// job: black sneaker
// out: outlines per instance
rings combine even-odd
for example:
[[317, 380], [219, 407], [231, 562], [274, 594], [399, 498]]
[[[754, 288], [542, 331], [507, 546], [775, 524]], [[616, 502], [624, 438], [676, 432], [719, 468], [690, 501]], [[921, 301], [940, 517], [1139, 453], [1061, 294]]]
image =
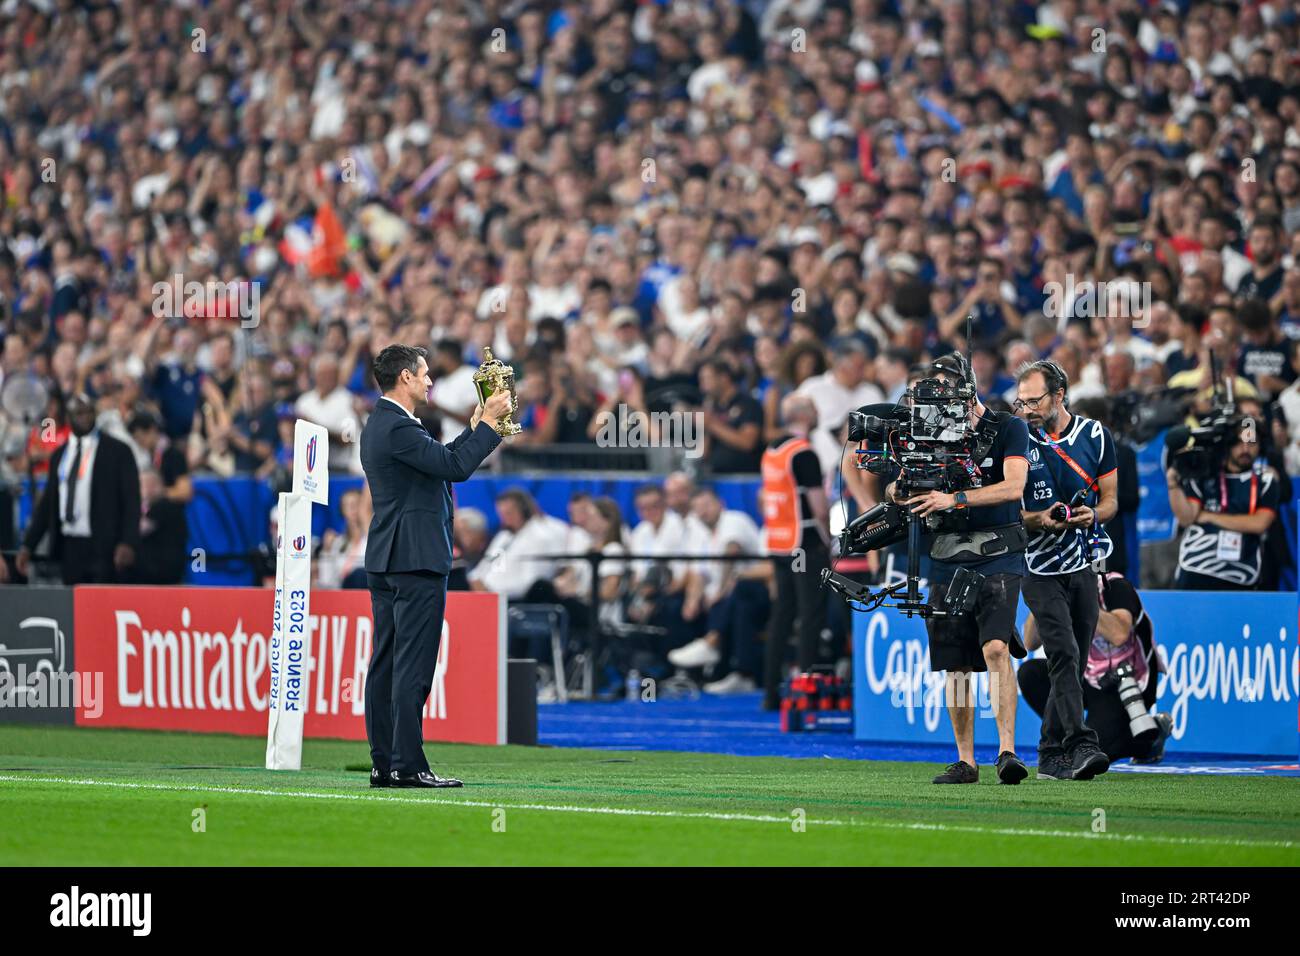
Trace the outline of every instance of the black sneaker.
[[1109, 768], [1109, 759], [1099, 748], [1090, 743], [1083, 743], [1076, 746], [1071, 756], [1071, 778], [1075, 780], [1089, 780], [1098, 775], [1105, 773]]
[[1021, 759], [1012, 751], [1005, 751], [999, 754], [996, 764], [996, 771], [1001, 784], [1017, 785], [1028, 776], [1028, 769]]
[[1157, 737], [1152, 743], [1146, 756], [1141, 758], [1132, 758], [1132, 764], [1147, 765], [1159, 764], [1163, 759], [1166, 742], [1172, 733], [1172, 717], [1168, 714], [1156, 714], [1154, 718], [1157, 724], [1158, 730]]
[[960, 760], [948, 766], [943, 773], [936, 776], [932, 782], [936, 784], [978, 784], [979, 774], [978, 768]]
[[1040, 754], [1037, 770], [1036, 779], [1043, 780], [1066, 780], [1071, 778], [1072, 770], [1070, 762], [1063, 753], [1054, 753], [1050, 754]]

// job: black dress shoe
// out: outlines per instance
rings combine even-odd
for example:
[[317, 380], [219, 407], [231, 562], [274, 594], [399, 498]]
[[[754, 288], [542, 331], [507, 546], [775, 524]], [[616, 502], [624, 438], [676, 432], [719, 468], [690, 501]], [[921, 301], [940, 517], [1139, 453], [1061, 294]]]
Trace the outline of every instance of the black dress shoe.
[[380, 771], [373, 767], [370, 773], [369, 787], [373, 788], [388, 788], [391, 784], [389, 773]]
[[400, 774], [396, 771], [391, 771], [389, 786], [397, 788], [441, 788], [462, 787], [463, 783], [459, 780], [454, 778], [443, 778], [431, 772], [422, 772], [411, 775]]

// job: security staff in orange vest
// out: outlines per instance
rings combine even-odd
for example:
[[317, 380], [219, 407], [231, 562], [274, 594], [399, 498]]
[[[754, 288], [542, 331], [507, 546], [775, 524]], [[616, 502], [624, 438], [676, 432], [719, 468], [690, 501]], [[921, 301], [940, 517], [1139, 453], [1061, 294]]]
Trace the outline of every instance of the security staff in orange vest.
[[826, 593], [820, 588], [821, 570], [829, 565], [827, 532], [828, 506], [820, 465], [808, 437], [817, 424], [817, 410], [809, 398], [791, 394], [782, 401], [779, 412], [787, 434], [772, 442], [761, 457], [762, 507], [767, 548], [770, 554], [790, 557], [773, 561], [777, 594], [767, 642], [764, 681], [764, 709], [777, 710], [786, 651], [796, 616], [800, 622], [797, 660], [800, 671], [809, 670], [816, 662], [818, 641], [826, 623]]

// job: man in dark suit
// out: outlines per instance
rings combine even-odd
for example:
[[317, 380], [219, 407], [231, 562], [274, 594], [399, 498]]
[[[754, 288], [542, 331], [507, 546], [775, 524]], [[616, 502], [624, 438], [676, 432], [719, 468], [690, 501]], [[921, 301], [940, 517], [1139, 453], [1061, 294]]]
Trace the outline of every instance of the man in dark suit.
[[51, 539], [51, 557], [60, 561], [65, 585], [115, 583], [133, 565], [140, 538], [140, 487], [135, 455], [127, 444], [97, 429], [95, 408], [85, 394], [77, 394], [67, 404], [72, 436], [51, 458], [48, 478], [15, 561], [19, 574], [28, 575], [32, 552], [49, 532]]
[[424, 403], [431, 385], [424, 349], [393, 344], [379, 353], [372, 366], [381, 395], [362, 432], [359, 450], [374, 504], [365, 557], [374, 621], [374, 645], [365, 683], [365, 719], [372, 755], [371, 787], [459, 787], [460, 781], [432, 774], [423, 751], [421, 713], [432, 686], [442, 628], [448, 577], [452, 562], [453, 504], [450, 483], [467, 480], [502, 440], [494, 428], [511, 407], [508, 393], [495, 394], [473, 414], [469, 427], [446, 446], [431, 437], [413, 413], [417, 403]]

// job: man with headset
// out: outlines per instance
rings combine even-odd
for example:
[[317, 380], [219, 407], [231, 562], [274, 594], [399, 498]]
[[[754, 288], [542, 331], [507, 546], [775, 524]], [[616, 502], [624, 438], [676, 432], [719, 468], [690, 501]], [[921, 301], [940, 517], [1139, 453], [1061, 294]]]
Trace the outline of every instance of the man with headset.
[[927, 619], [931, 670], [946, 671], [945, 694], [959, 757], [932, 781], [937, 784], [977, 784], [979, 775], [974, 755], [974, 690], [972, 672], [990, 672], [990, 693], [1000, 741], [996, 772], [1001, 784], [1017, 784], [1028, 775], [1027, 768], [1014, 751], [1014, 722], [1018, 694], [1011, 659], [1026, 656], [1015, 630], [1015, 618], [1024, 566], [1025, 531], [1020, 522], [1020, 504], [1027, 473], [1028, 433], [1024, 422], [1010, 414], [990, 411], [978, 398], [974, 373], [963, 355], [954, 351], [937, 359], [929, 368], [927, 376], [972, 388], [968, 417], [977, 435], [971, 465], [977, 482], [970, 490], [951, 493], [933, 490], [899, 502], [892, 482], [887, 495], [919, 516], [947, 513], [945, 521], [930, 537], [930, 604], [941, 604], [958, 569], [967, 568], [983, 576], [971, 613], [951, 617]]
[[1024, 600], [1032, 612], [1047, 656], [1051, 688], [1044, 708], [1039, 747], [1038, 778], [1087, 780], [1109, 769], [1109, 761], [1098, 745], [1098, 736], [1085, 722], [1081, 672], [1100, 617], [1095, 569], [1113, 548], [1102, 526], [1116, 514], [1118, 505], [1116, 452], [1110, 432], [1100, 423], [1071, 414], [1066, 406], [1067, 374], [1051, 360], [1028, 364], [1018, 372], [1016, 412], [1028, 422], [1030, 437], [1028, 477], [1024, 490], [1023, 519], [1030, 538], [1026, 554], [1028, 572], [1023, 583]]

